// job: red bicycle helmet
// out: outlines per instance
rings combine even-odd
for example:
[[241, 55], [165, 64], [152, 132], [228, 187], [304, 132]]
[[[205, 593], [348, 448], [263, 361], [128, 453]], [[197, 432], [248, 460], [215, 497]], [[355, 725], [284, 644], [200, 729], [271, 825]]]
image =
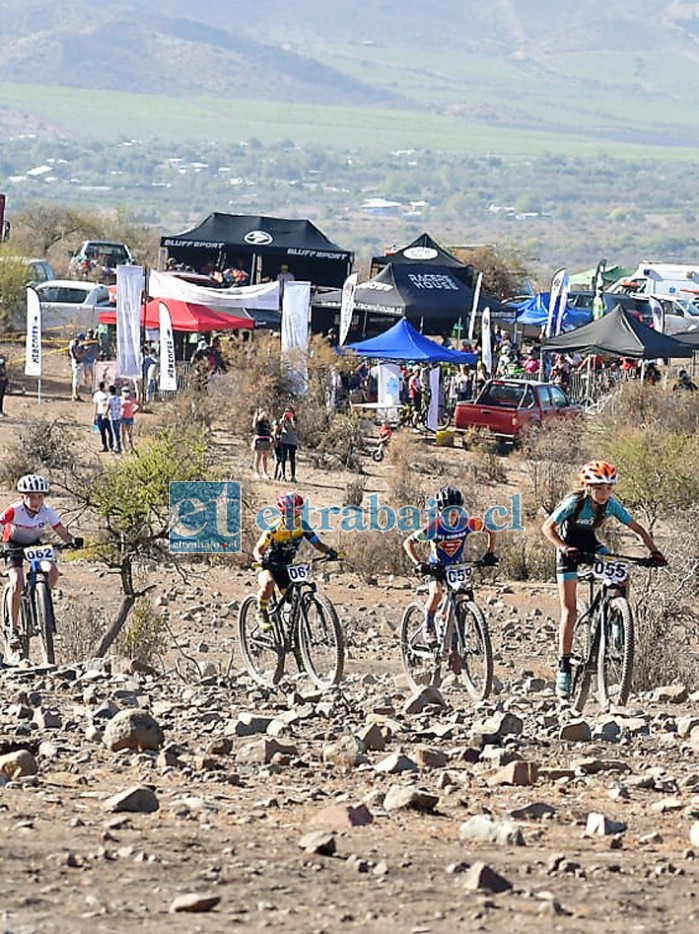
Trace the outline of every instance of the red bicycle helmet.
[[276, 506], [282, 515], [299, 512], [303, 506], [305, 501], [302, 495], [295, 491], [288, 491], [279, 494], [276, 500]]
[[585, 464], [581, 469], [579, 476], [580, 482], [584, 485], [597, 485], [608, 484], [613, 485], [617, 483], [618, 477], [616, 469], [611, 465], [603, 461], [593, 461]]

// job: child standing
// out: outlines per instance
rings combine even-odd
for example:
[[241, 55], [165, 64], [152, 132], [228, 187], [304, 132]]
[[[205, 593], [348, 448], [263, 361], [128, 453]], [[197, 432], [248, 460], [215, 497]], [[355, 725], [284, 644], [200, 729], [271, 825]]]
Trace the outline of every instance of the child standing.
[[133, 429], [135, 418], [135, 413], [139, 408], [129, 388], [122, 388], [120, 407], [121, 425], [122, 447], [126, 451], [127, 445], [131, 453], [135, 451], [133, 440]]
[[122, 454], [121, 437], [121, 400], [117, 393], [116, 385], [110, 385], [108, 389], [109, 396], [108, 401], [108, 408], [107, 412], [109, 421], [111, 425], [112, 433], [114, 440], [114, 451], [118, 454]]

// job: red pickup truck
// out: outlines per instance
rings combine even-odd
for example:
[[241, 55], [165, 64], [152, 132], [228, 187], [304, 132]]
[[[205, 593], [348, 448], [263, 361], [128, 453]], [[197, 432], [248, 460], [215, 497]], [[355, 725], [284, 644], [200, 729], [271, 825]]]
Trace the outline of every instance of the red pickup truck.
[[561, 388], [551, 383], [506, 378], [488, 380], [474, 402], [457, 402], [454, 415], [454, 425], [457, 431], [465, 431], [471, 429], [485, 429], [501, 439], [515, 443], [519, 441], [524, 431], [550, 418], [565, 416], [580, 416], [583, 408], [572, 403]]

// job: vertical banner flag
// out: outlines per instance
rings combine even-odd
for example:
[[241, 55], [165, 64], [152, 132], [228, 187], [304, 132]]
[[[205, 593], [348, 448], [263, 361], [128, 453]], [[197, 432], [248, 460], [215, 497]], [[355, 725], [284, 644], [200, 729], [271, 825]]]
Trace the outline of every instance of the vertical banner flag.
[[398, 364], [387, 362], [383, 362], [378, 365], [377, 396], [378, 407], [383, 413], [384, 417], [393, 418], [397, 417], [400, 407], [400, 399], [401, 381], [400, 368]]
[[25, 375], [41, 377], [42, 373], [42, 346], [41, 342], [42, 330], [42, 311], [39, 296], [35, 289], [28, 287], [26, 291], [27, 314], [26, 323]]
[[468, 331], [468, 338], [469, 342], [473, 341], [475, 332], [475, 325], [477, 317], [477, 310], [480, 297], [482, 282], [482, 273], [479, 271], [474, 292], [473, 301]]
[[346, 339], [350, 329], [354, 310], [355, 296], [358, 278], [358, 274], [354, 273], [346, 278], [342, 290], [342, 297], [340, 315], [339, 340], [339, 345], [344, 345]]
[[5, 193], [0, 193], [0, 243], [5, 239], [5, 219], [6, 197]]
[[561, 288], [566, 271], [565, 268], [561, 268], [553, 275], [550, 291], [548, 313], [545, 335], [547, 339], [553, 335], [554, 315], [557, 301], [561, 292]]
[[282, 311], [281, 354], [296, 393], [304, 394], [308, 387], [307, 352], [309, 338], [311, 282], [288, 281], [285, 285], [282, 302]]
[[491, 315], [490, 308], [486, 307], [483, 312], [481, 326], [481, 358], [489, 375], [491, 375], [493, 370], [492, 341], [491, 332]]
[[117, 267], [117, 312], [116, 316], [117, 330], [117, 374], [123, 377], [140, 378], [142, 366], [141, 345], [141, 322], [142, 300], [144, 288], [144, 269], [140, 266], [125, 265]]
[[164, 302], [159, 301], [159, 316], [160, 374], [159, 387], [161, 391], [177, 391], [177, 382], [174, 337], [171, 318], [168, 307]]
[[657, 298], [651, 296], [649, 299], [649, 304], [653, 320], [653, 326], [656, 331], [663, 334], [665, 330], [665, 312], [663, 306]]
[[560, 290], [555, 332], [557, 337], [561, 332], [564, 315], [567, 309], [567, 302], [569, 291], [569, 278], [567, 272], [565, 272], [563, 278]]
[[606, 258], [602, 258], [597, 266], [592, 284], [594, 294], [592, 304], [592, 314], [593, 320], [597, 320], [604, 316], [604, 301], [602, 296], [604, 288], [604, 277], [606, 270]]

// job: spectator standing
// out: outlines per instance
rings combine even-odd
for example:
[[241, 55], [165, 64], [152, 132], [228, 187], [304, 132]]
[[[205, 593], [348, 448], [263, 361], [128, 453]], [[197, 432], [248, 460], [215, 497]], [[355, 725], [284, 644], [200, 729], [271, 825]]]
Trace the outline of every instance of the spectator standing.
[[679, 371], [677, 380], [673, 386], [673, 390], [680, 390], [692, 392], [697, 392], [697, 387], [686, 370], [683, 369]]
[[269, 453], [272, 447], [272, 428], [269, 415], [265, 409], [258, 409], [253, 419], [253, 432], [252, 449], [254, 454], [253, 475], [254, 479], [270, 479], [268, 472], [268, 463]]
[[115, 385], [110, 385], [108, 389], [108, 418], [111, 426], [114, 442], [114, 451], [118, 454], [122, 454], [121, 437], [121, 400], [119, 396]]
[[93, 389], [94, 383], [94, 372], [100, 349], [96, 331], [91, 329], [86, 332], [86, 339], [83, 348], [83, 383], [91, 393]]
[[106, 383], [102, 380], [93, 395], [94, 411], [94, 418], [100, 434], [102, 442], [102, 453], [114, 450], [114, 439], [112, 431], [112, 426], [109, 419], [109, 395], [106, 390]]
[[122, 448], [125, 452], [127, 445], [131, 453], [135, 451], [133, 440], [133, 428], [135, 420], [135, 413], [139, 408], [133, 395], [129, 389], [125, 387], [121, 391], [120, 409], [122, 444]]
[[283, 297], [284, 290], [287, 283], [290, 282], [295, 281], [295, 276], [289, 269], [288, 264], [281, 264], [279, 274], [278, 272], [276, 279], [280, 284], [280, 298]]
[[288, 459], [291, 475], [290, 479], [292, 483], [296, 483], [296, 458], [299, 441], [295, 411], [291, 405], [287, 405], [282, 417], [280, 424], [280, 431], [279, 435], [281, 451], [281, 479], [286, 480], [286, 465]]
[[281, 428], [280, 420], [275, 419], [272, 423], [272, 446], [275, 458], [275, 466], [274, 479], [279, 480], [283, 478], [284, 466], [282, 460], [282, 453], [280, 436]]
[[69, 343], [68, 349], [71, 368], [71, 379], [72, 401], [82, 401], [79, 391], [84, 381], [84, 361], [85, 349], [84, 347], [85, 333], [78, 333]]
[[4, 399], [9, 383], [9, 376], [7, 370], [6, 359], [4, 356], [0, 356], [0, 417], [6, 417], [6, 413], [4, 411]]

